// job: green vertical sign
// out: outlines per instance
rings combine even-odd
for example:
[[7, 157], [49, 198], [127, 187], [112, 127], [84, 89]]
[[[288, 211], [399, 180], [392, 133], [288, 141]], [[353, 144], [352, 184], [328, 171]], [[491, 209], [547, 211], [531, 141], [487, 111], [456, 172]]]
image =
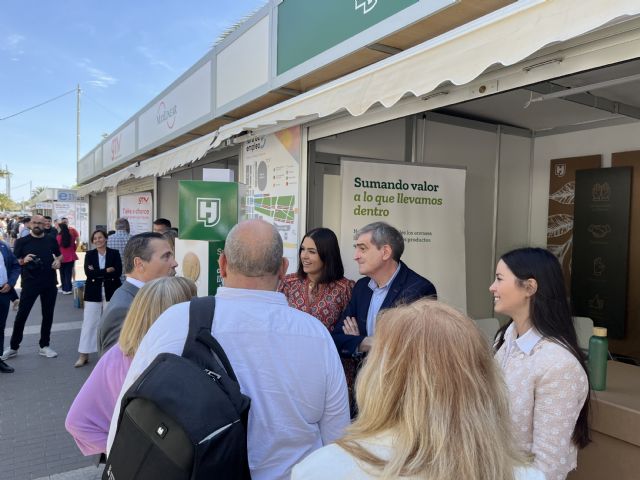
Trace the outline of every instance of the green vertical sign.
[[218, 263], [219, 258], [224, 248], [225, 241], [211, 241], [209, 244], [209, 263], [208, 286], [208, 291], [209, 295], [215, 295], [218, 287], [222, 286], [222, 279], [220, 275]]
[[278, 7], [277, 56], [277, 74], [279, 75], [348, 39], [408, 7], [419, 2], [418, 0], [285, 0]]
[[239, 188], [237, 183], [229, 182], [189, 181], [179, 181], [179, 231], [181, 239], [194, 240], [224, 241], [230, 230], [239, 221]]

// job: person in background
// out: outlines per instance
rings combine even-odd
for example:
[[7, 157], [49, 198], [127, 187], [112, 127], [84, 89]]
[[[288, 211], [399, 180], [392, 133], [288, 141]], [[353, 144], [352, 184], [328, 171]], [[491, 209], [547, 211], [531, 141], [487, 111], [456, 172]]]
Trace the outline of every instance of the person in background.
[[[0, 241], [0, 351], [4, 351], [4, 332], [9, 309], [9, 305], [12, 300], [12, 293], [16, 295], [14, 287], [20, 274], [20, 266], [18, 260], [13, 253], [7, 243]], [[0, 373], [13, 373], [14, 369], [7, 364], [1, 358], [0, 363]]]
[[177, 303], [188, 301], [197, 295], [196, 285], [191, 281], [182, 277], [163, 277], [147, 283], [141, 288], [133, 301], [123, 324], [118, 343], [109, 349], [100, 359], [74, 400], [66, 417], [65, 428], [72, 436], [84, 456], [106, 453], [108, 431], [116, 402], [132, 360], [146, 332], [159, 316], [169, 307]]
[[31, 217], [24, 217], [19, 227], [19, 231], [18, 238], [22, 238], [27, 236], [30, 234], [31, 228]]
[[34, 215], [32, 222], [32, 229], [29, 236], [17, 239], [14, 245], [14, 253], [21, 266], [21, 299], [14, 323], [13, 331], [10, 341], [10, 348], [5, 350], [0, 358], [3, 361], [16, 356], [21, 342], [22, 342], [25, 323], [37, 298], [40, 297], [42, 312], [42, 320], [39, 344], [39, 355], [54, 359], [58, 355], [50, 346], [50, 336], [57, 294], [55, 270], [59, 268], [62, 257], [57, 242], [49, 236], [45, 236], [43, 231], [44, 219], [41, 215]]
[[76, 251], [77, 245], [77, 231], [70, 229], [67, 224], [62, 222], [59, 224], [60, 232], [56, 237], [62, 256], [62, 261], [60, 269], [61, 281], [61, 293], [64, 295], [68, 295], [72, 294], [72, 275], [75, 264], [75, 262], [78, 258]]
[[153, 231], [156, 232], [163, 234], [164, 233], [172, 228], [171, 223], [168, 219], [164, 218], [157, 218], [157, 219], [153, 221]]
[[[109, 233], [106, 247], [118, 250], [121, 258], [124, 264], [124, 250], [127, 243], [131, 237], [130, 230], [130, 225], [127, 219], [122, 217], [115, 220], [115, 233]], [[125, 281], [125, 275], [121, 276], [121, 282]]]
[[175, 255], [175, 241], [178, 236], [177, 232], [172, 229], [168, 230], [162, 234], [164, 238], [168, 241]]
[[96, 248], [87, 252], [84, 261], [84, 270], [86, 277], [84, 293], [84, 308], [83, 319], [78, 350], [79, 357], [74, 366], [81, 367], [88, 363], [90, 353], [98, 352], [97, 334], [103, 310], [115, 291], [121, 286], [122, 263], [118, 251], [107, 247], [107, 237], [104, 231], [98, 229], [92, 233], [91, 241]]
[[291, 480], [412, 479], [437, 480], [545, 480], [542, 473], [525, 465], [525, 459], [514, 446], [509, 415], [508, 399], [503, 379], [484, 338], [471, 319], [453, 308], [434, 300], [420, 299], [413, 303], [386, 310], [380, 316], [370, 352], [355, 384], [359, 414], [344, 436], [335, 443], [313, 453], [293, 469]]
[[[306, 233], [302, 240], [299, 250], [298, 272], [286, 275], [278, 290], [284, 294], [290, 306], [303, 311], [317, 318], [331, 332], [351, 298], [351, 293], [355, 282], [344, 277], [344, 269], [341, 258], [337, 237], [332, 230], [325, 228], [315, 228]], [[351, 358], [342, 358], [351, 403], [356, 372], [356, 361]]]
[[45, 235], [49, 235], [56, 239], [59, 232], [58, 231], [56, 226], [55, 229], [52, 225], [52, 218], [49, 216], [44, 216], [45, 222], [45, 226], [44, 231]]
[[489, 290], [494, 296], [494, 311], [512, 318], [498, 333], [495, 358], [503, 371], [508, 385], [511, 404], [511, 418], [516, 436], [516, 445], [525, 453], [533, 458], [533, 465], [545, 473], [547, 480], [564, 480], [569, 472], [577, 467], [577, 449], [585, 447], [590, 441], [588, 421], [589, 409], [589, 384], [584, 356], [578, 345], [561, 267], [556, 257], [547, 250], [539, 248], [522, 248], [503, 254], [496, 267], [495, 279]]

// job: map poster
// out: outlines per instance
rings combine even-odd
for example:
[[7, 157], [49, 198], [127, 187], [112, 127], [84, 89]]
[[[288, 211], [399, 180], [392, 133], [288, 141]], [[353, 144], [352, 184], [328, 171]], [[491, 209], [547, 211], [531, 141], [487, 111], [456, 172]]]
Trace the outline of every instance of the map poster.
[[268, 135], [255, 137], [243, 143], [240, 173], [242, 181], [249, 189], [247, 198], [248, 218], [261, 218], [275, 225], [283, 239], [284, 255], [289, 261], [288, 273], [295, 272], [298, 267], [300, 176], [301, 146], [301, 127], [293, 127]]
[[466, 173], [465, 169], [433, 167], [425, 165], [344, 160], [341, 164], [342, 196], [340, 247], [347, 278], [356, 279], [360, 277], [356, 263], [353, 258], [355, 244], [354, 237], [356, 231], [370, 223], [381, 221], [390, 224], [402, 233], [406, 249], [401, 258], [410, 268], [431, 281], [435, 285], [439, 299], [466, 312], [465, 212], [465, 189]]

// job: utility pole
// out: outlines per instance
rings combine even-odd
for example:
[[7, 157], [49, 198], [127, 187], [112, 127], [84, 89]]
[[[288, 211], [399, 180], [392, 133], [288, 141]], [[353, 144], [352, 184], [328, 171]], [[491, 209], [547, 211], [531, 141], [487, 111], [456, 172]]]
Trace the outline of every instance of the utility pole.
[[10, 180], [11, 174], [8, 169], [8, 165], [6, 163], [5, 167], [5, 171], [7, 172], [5, 179], [6, 183], [5, 181], [6, 194], [9, 199], [10, 197], [10, 193], [11, 189], [10, 184], [11, 186]]
[[77, 126], [76, 151], [76, 168], [80, 160], [80, 96], [81, 92], [79, 83], [77, 85], [76, 91], [77, 97], [77, 110], [76, 114]]

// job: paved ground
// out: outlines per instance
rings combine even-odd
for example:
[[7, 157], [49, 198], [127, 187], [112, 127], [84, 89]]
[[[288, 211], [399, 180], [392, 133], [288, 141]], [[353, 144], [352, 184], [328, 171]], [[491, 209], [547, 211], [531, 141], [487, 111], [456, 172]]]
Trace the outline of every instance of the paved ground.
[[[95, 362], [95, 355], [90, 365], [79, 369], [72, 367], [76, 359], [83, 310], [73, 307], [73, 296], [58, 295], [51, 338], [51, 347], [58, 352], [58, 357], [53, 359], [42, 357], [37, 354], [41, 318], [39, 301], [34, 307], [25, 327], [25, 336], [17, 357], [7, 361], [16, 371], [12, 374], [0, 374], [0, 480], [54, 479], [59, 480], [91, 480], [100, 478], [100, 471], [95, 467], [93, 458], [83, 457], [70, 436], [63, 427], [66, 413], [77, 392], [89, 374]], [[7, 347], [16, 312], [10, 311], [5, 334], [5, 347]], [[82, 278], [78, 270], [78, 278]]]

